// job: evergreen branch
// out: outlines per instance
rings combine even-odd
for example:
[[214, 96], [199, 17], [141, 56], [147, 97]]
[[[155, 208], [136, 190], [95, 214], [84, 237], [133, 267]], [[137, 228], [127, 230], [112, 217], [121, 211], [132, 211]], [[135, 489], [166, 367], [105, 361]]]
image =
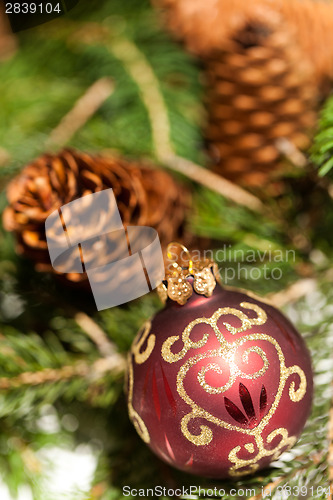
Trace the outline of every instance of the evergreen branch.
[[[268, 495], [271, 499], [274, 492], [278, 486], [282, 483], [285, 485], [290, 481], [298, 474], [302, 473], [308, 470], [308, 464], [303, 466], [295, 469], [296, 470], [291, 471], [283, 476], [281, 476], [270, 482], [266, 485], [262, 487], [262, 491], [256, 495], [250, 498], [249, 500], [261, 500], [268, 497]], [[321, 452], [316, 456], [312, 457], [313, 462], [318, 465], [319, 464], [323, 454]], [[298, 462], [304, 459], [304, 454], [293, 459]]]
[[103, 495], [107, 492], [108, 486], [106, 480], [95, 485], [91, 488], [89, 500], [97, 500], [101, 499]]
[[71, 110], [65, 115], [57, 126], [51, 133], [46, 142], [46, 147], [50, 147], [54, 146], [59, 147], [63, 146], [68, 143], [78, 130], [83, 127], [88, 120], [92, 117], [105, 101], [113, 93], [113, 81], [109, 78], [105, 77], [95, 81], [76, 102]]
[[104, 357], [117, 356], [117, 349], [115, 345], [110, 341], [105, 333], [97, 323], [90, 317], [86, 313], [82, 312], [75, 313], [74, 319], [84, 332], [91, 338], [98, 348], [102, 356]]
[[0, 148], [0, 166], [7, 164], [10, 160], [10, 154], [4, 148]]
[[151, 126], [153, 142], [156, 156], [160, 159], [174, 153], [170, 138], [171, 128], [166, 105], [161, 91], [159, 82], [151, 66], [142, 51], [132, 42], [128, 39], [118, 39], [108, 44], [108, 50], [112, 52], [115, 57], [123, 62], [124, 66], [139, 88], [142, 100], [146, 108]]
[[300, 151], [294, 143], [288, 139], [284, 137], [277, 139], [276, 143], [276, 147], [285, 158], [291, 162], [293, 166], [301, 168], [307, 167], [308, 161], [306, 157], [302, 151]]
[[106, 46], [109, 52], [122, 62], [126, 70], [138, 87], [143, 102], [149, 116], [155, 153], [158, 158], [166, 156], [174, 153], [170, 139], [170, 124], [167, 107], [160, 89], [160, 85], [152, 67], [142, 51], [138, 48], [136, 44], [127, 38], [122, 38], [112, 39], [109, 30], [94, 23], [87, 23], [78, 29], [70, 36], [70, 40], [76, 43], [83, 43], [87, 44], [96, 43], [101, 44]]
[[226, 198], [238, 204], [258, 212], [262, 212], [264, 207], [261, 201], [256, 197], [237, 185], [219, 175], [216, 174], [184, 158], [181, 158], [173, 155], [168, 157], [161, 157], [160, 159], [165, 166], [184, 175], [190, 179], [220, 194]]
[[46, 383], [57, 382], [61, 380], [67, 380], [75, 376], [86, 376], [89, 371], [89, 368], [87, 364], [80, 362], [72, 366], [64, 366], [58, 369], [45, 368], [45, 369], [35, 372], [24, 372], [17, 376], [8, 378], [4, 377], [0, 377], [0, 390], [6, 391], [24, 386], [37, 386]]
[[[263, 489], [264, 492], [270, 492], [269, 496], [271, 496], [271, 494], [285, 479], [285, 477], [280, 477], [275, 480], [267, 484]], [[264, 498], [263, 493], [260, 493], [248, 499], [251, 500], [262, 500], [260, 499]]]
[[333, 163], [333, 143], [332, 139], [333, 129], [333, 100], [331, 96], [326, 102], [321, 113], [318, 132], [314, 140], [314, 144], [312, 151], [311, 159], [319, 167], [319, 176], [325, 176], [332, 173]]
[[[273, 217], [260, 223], [256, 211], [249, 212], [249, 202], [238, 202], [246, 191], [242, 190], [235, 204], [227, 203], [233, 186], [200, 166], [198, 112], [194, 101], [199, 101], [198, 69], [185, 53], [153, 26], [155, 20], [146, 1], [130, 0], [118, 2], [94, 1], [89, 7], [94, 12], [96, 40], [87, 41], [93, 22], [77, 36], [78, 17], [65, 31], [68, 19], [39, 28], [48, 43], [43, 43], [31, 33], [29, 43], [13, 62], [13, 70], [5, 71], [0, 86], [8, 115], [13, 126], [2, 125], [0, 132], [4, 147], [9, 151], [17, 168], [44, 148], [44, 135], [40, 133], [64, 122], [74, 103], [92, 83], [111, 76], [116, 83], [114, 95], [74, 138], [72, 146], [99, 149], [112, 147], [126, 154], [151, 156], [154, 148], [159, 161], [196, 182], [207, 186], [207, 178], [212, 179], [207, 189], [195, 189], [195, 209], [192, 214], [194, 233], [215, 238], [220, 242], [233, 242], [236, 248], [265, 248], [272, 242], [278, 249], [286, 244], [285, 226], [277, 227]], [[98, 325], [84, 313], [73, 310], [66, 316], [61, 293], [52, 293], [52, 307], [45, 307], [47, 280], [34, 290], [34, 280], [25, 282], [24, 266], [13, 258], [12, 245], [6, 235], [0, 242], [4, 262], [0, 270], [3, 294], [18, 292], [26, 302], [26, 312], [2, 326], [0, 357], [0, 413], [3, 418], [0, 439], [0, 464], [3, 474], [20, 486], [26, 481], [26, 475], [33, 458], [23, 446], [13, 453], [7, 448], [8, 436], [17, 429], [25, 435], [24, 443], [38, 443], [35, 431], [28, 432], [37, 408], [57, 401], [60, 410], [69, 413], [67, 402], [72, 402], [71, 412], [80, 420], [80, 439], [96, 439], [95, 428], [104, 431], [97, 437], [103, 442], [105, 465], [99, 469], [96, 485], [90, 493], [92, 498], [121, 498], [121, 484], [147, 484], [169, 480], [154, 462], [143, 444], [135, 439], [126, 416], [126, 404], [119, 399], [126, 360], [117, 352], [108, 334], [122, 352], [129, 347], [138, 324], [158, 309], [157, 299], [151, 295], [127, 307], [104, 311], [98, 318]], [[321, 291], [320, 285], [324, 277], [322, 272], [312, 280], [302, 280], [270, 297], [279, 305], [293, 302], [312, 290], [316, 280], [318, 286], [315, 293], [293, 306], [297, 323], [309, 341], [318, 378], [312, 416], [299, 443], [302, 463], [297, 463], [298, 458], [282, 457], [279, 466], [238, 482], [242, 487], [251, 482], [259, 493], [264, 483], [278, 497], [281, 484], [327, 484], [328, 473], [332, 482], [333, 417], [331, 408], [329, 427], [329, 454], [327, 448], [327, 424], [330, 401], [331, 365], [327, 364], [327, 349], [332, 346], [332, 289], [327, 275]], [[111, 45], [118, 40], [119, 25], [122, 31], [119, 50], [124, 52], [123, 37], [141, 53], [139, 64], [134, 60], [137, 73], [143, 62], [150, 67], [155, 83], [141, 82], [128, 69], [133, 60], [128, 52], [118, 60]], [[158, 91], [169, 131], [159, 129], [163, 121], [158, 115], [153, 123], [143, 96], [144, 91], [154, 114], [159, 109], [151, 100]], [[330, 217], [319, 233], [325, 253], [331, 248], [329, 237]], [[284, 285], [261, 280], [258, 287], [269, 292]], [[285, 263], [285, 282], [290, 281], [294, 275], [291, 263]], [[322, 450], [319, 464], [313, 458], [314, 448]], [[330, 161], [331, 151], [322, 149], [322, 159]], [[185, 158], [193, 160], [197, 177], [193, 177], [189, 163]], [[286, 143], [286, 157], [292, 161], [293, 152]], [[329, 217], [330, 211], [324, 200], [319, 204]], [[76, 36], [74, 51], [69, 45], [73, 31]], [[164, 145], [156, 150], [157, 131]], [[35, 97], [36, 82], [42, 82], [42, 90]], [[98, 414], [100, 424], [92, 426], [93, 416]], [[333, 129], [324, 138], [328, 148]], [[181, 162], [180, 171], [167, 163]], [[108, 15], [115, 27], [104, 25]], [[148, 86], [157, 84], [155, 90], [148, 95]], [[13, 171], [0, 168], [2, 177]], [[87, 310], [78, 297], [79, 309]], [[22, 455], [24, 467], [16, 462]], [[37, 68], [35, 77], [30, 70], [32, 66]], [[86, 434], [81, 432], [85, 425], [90, 431]], [[89, 406], [108, 409], [95, 411]], [[31, 474], [31, 484], [38, 482]], [[319, 246], [313, 237], [313, 248]], [[302, 159], [299, 155], [298, 162], [301, 168]], [[45, 498], [46, 493], [34, 498]], [[104, 9], [97, 13], [103, 3]]]
[[13, 438], [15, 443], [15, 447], [19, 452], [22, 459], [24, 465], [31, 473], [35, 474], [39, 474], [42, 470], [42, 464], [41, 462], [32, 448], [32, 447], [21, 438], [17, 436]]
[[333, 199], [333, 183], [330, 183], [328, 186], [328, 193], [331, 199]]
[[64, 366], [57, 369], [46, 368], [35, 372], [24, 372], [15, 377], [0, 377], [0, 390], [7, 391], [25, 386], [36, 386], [48, 383], [53, 383], [74, 378], [74, 377], [85, 378], [92, 380], [99, 379], [107, 373], [112, 372], [115, 374], [119, 374], [124, 372], [126, 364], [125, 358], [119, 354], [115, 354], [106, 358], [99, 359], [92, 364], [80, 361], [72, 365]]
[[153, 142], [157, 159], [162, 163], [171, 169], [179, 172], [192, 180], [217, 192], [227, 198], [239, 204], [244, 205], [256, 211], [261, 211], [263, 206], [259, 199], [233, 183], [190, 161], [176, 156], [170, 140], [171, 130], [167, 108], [161, 91], [159, 82], [154, 73], [153, 69], [143, 54], [134, 43], [127, 39], [114, 41], [109, 49], [116, 57], [122, 61], [129, 74], [139, 87], [142, 99], [148, 113], [152, 130]]
[[268, 294], [267, 298], [272, 302], [273, 302], [275, 306], [280, 307], [287, 305], [287, 304], [295, 302], [309, 293], [314, 291], [316, 287], [316, 281], [313, 279], [304, 279], [297, 281], [285, 289], [273, 294]]
[[127, 38], [113, 40], [106, 28], [98, 30], [94, 23], [87, 23], [84, 28], [80, 28], [69, 38], [76, 43], [97, 43], [105, 45], [114, 56], [121, 61], [129, 74], [140, 90], [141, 97], [148, 114], [152, 132], [153, 143], [157, 159], [163, 164], [171, 169], [180, 173], [193, 181], [205, 186], [237, 204], [245, 206], [255, 211], [263, 211], [263, 205], [259, 199], [234, 183], [184, 158], [176, 156], [171, 141], [171, 129], [167, 106], [160, 88], [160, 84], [151, 65], [141, 50], [131, 41]]

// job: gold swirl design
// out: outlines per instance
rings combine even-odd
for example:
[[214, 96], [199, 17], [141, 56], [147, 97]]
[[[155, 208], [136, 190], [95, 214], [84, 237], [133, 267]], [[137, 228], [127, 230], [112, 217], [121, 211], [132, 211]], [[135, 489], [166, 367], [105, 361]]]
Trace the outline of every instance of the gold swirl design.
[[244, 312], [230, 307], [220, 308], [209, 318], [202, 317], [194, 320], [186, 327], [182, 334], [183, 348], [176, 354], [171, 351], [173, 344], [179, 340], [181, 336], [171, 336], [162, 344], [162, 356], [164, 360], [170, 363], [176, 362], [183, 358], [190, 349], [197, 349], [203, 347], [206, 343], [209, 337], [208, 333], [204, 334], [201, 340], [195, 342], [190, 339], [190, 335], [193, 328], [198, 324], [206, 323], [208, 325], [212, 327], [221, 345], [227, 345], [226, 341], [218, 328], [217, 323], [221, 316], [230, 314], [240, 319], [242, 323], [241, 327], [237, 328], [227, 323], [223, 323], [227, 330], [234, 335], [242, 332], [251, 329], [253, 325], [261, 325], [265, 323], [267, 319], [265, 311], [255, 304], [243, 302], [239, 305], [245, 308], [254, 310], [257, 314], [257, 318], [248, 318]]
[[[242, 360], [245, 364], [249, 362], [249, 354], [253, 352], [259, 355], [261, 358], [263, 362], [263, 366], [261, 369], [254, 373], [250, 374], [244, 374], [246, 373], [239, 371], [241, 370], [237, 370], [237, 375], [243, 378], [252, 380], [261, 377], [267, 370], [269, 366], [269, 363], [266, 355], [262, 348], [261, 348], [257, 346], [252, 346], [245, 351], [244, 352], [242, 356]], [[246, 337], [243, 342], [247, 341]]]
[[128, 382], [129, 386], [128, 393], [128, 410], [129, 416], [136, 430], [143, 441], [148, 444], [150, 442], [150, 438], [148, 430], [143, 420], [140, 416], [134, 409], [132, 404], [133, 396], [134, 375], [133, 374], [132, 357], [130, 353], [128, 356]]
[[306, 391], [306, 378], [304, 373], [299, 366], [295, 365], [289, 368], [288, 367], [288, 371], [289, 375], [296, 373], [300, 378], [300, 382], [299, 387], [296, 391], [295, 388], [295, 384], [296, 383], [292, 382], [289, 389], [289, 395], [290, 399], [294, 402], [299, 402], [303, 397]]
[[[274, 449], [270, 450], [265, 449], [261, 436], [255, 436], [256, 443], [258, 451], [256, 455], [249, 459], [240, 459], [237, 455], [241, 449], [241, 445], [236, 447], [231, 450], [228, 456], [230, 462], [236, 464], [229, 469], [229, 474], [234, 477], [240, 477], [253, 472], [258, 469], [259, 465], [258, 464], [259, 460], [265, 457], [272, 456], [272, 460], [276, 460], [280, 455], [284, 448], [289, 449], [296, 443], [296, 437], [289, 437], [286, 428], [278, 428], [271, 432], [267, 437], [267, 443], [271, 443], [275, 437], [280, 435], [281, 439], [277, 446]], [[248, 443], [243, 446], [248, 452], [255, 453], [255, 448], [253, 443]]]
[[[180, 336], [171, 336], [163, 343], [161, 352], [164, 360], [169, 363], [173, 363], [182, 359], [190, 349], [197, 349], [202, 347], [206, 344], [210, 334], [206, 331], [200, 340], [195, 342], [189, 337], [195, 325], [200, 324], [205, 324], [213, 330], [220, 344], [219, 348], [195, 355], [188, 359], [180, 368], [177, 375], [177, 391], [181, 398], [191, 407], [191, 411], [181, 419], [181, 429], [184, 437], [197, 446], [201, 446], [209, 444], [213, 438], [213, 431], [208, 425], [200, 425], [200, 432], [195, 434], [189, 428], [189, 424], [195, 419], [201, 418], [210, 423], [229, 430], [239, 432], [253, 437], [258, 451], [255, 456], [246, 460], [237, 456], [242, 447], [238, 446], [229, 452], [229, 460], [233, 465], [229, 471], [231, 475], [242, 475], [256, 470], [260, 459], [267, 456], [277, 457], [283, 448], [292, 446], [297, 438], [288, 436], [287, 430], [283, 428], [275, 429], [267, 438], [267, 443], [271, 442], [276, 436], [281, 435], [281, 442], [272, 450], [266, 450], [262, 438], [262, 433], [275, 412], [278, 406], [288, 379], [292, 374], [297, 374], [301, 382], [296, 390], [294, 380], [289, 387], [289, 396], [292, 402], [299, 402], [305, 395], [307, 386], [306, 377], [302, 369], [296, 365], [289, 367], [285, 366], [285, 358], [278, 342], [272, 337], [265, 334], [253, 333], [229, 343], [216, 325], [222, 315], [232, 314], [241, 321], [241, 326], [237, 328], [227, 323], [223, 323], [226, 329], [233, 335], [251, 329], [253, 325], [263, 325], [267, 320], [267, 314], [258, 305], [246, 302], [241, 302], [240, 307], [253, 310], [257, 313], [257, 318], [250, 318], [243, 312], [234, 308], [227, 307], [218, 309], [210, 318], [201, 317], [191, 322], [183, 331], [181, 337], [183, 348], [175, 354], [171, 349], [174, 344], [180, 340]], [[200, 361], [218, 357], [224, 359], [229, 369], [228, 381], [221, 387], [212, 387], [206, 381], [206, 375], [208, 371], [212, 370], [222, 376], [222, 368], [216, 363], [209, 363], [200, 370], [197, 377], [200, 385], [208, 394], [220, 394], [231, 388], [237, 378], [243, 378], [253, 380], [264, 375], [269, 367], [269, 361], [263, 349], [258, 346], [251, 346], [243, 352], [241, 359], [244, 364], [249, 364], [249, 356], [253, 353], [259, 356], [263, 362], [263, 366], [255, 372], [249, 374], [242, 371], [235, 361], [237, 350], [246, 343], [257, 340], [267, 342], [275, 347], [280, 366], [280, 377], [279, 384], [275, 398], [268, 412], [254, 428], [245, 428], [225, 422], [202, 408], [190, 398], [184, 387], [184, 380], [189, 370]], [[254, 443], [250, 442], [243, 446], [248, 453], [255, 454], [255, 449]]]
[[188, 424], [192, 419], [201, 417], [206, 418], [204, 411], [198, 408], [194, 408], [192, 412], [184, 416], [181, 421], [181, 428], [182, 432], [187, 439], [197, 446], [200, 446], [205, 444], [209, 444], [213, 438], [213, 432], [209, 427], [204, 425], [200, 425], [200, 429], [201, 431], [199, 435], [194, 435], [189, 432], [188, 428]]
[[257, 318], [248, 318], [245, 314], [240, 311], [236, 309], [230, 308], [223, 308], [231, 310], [226, 313], [229, 314], [233, 314], [238, 317], [242, 321], [242, 325], [239, 329], [232, 326], [227, 323], [223, 323], [227, 330], [233, 334], [241, 333], [249, 329], [254, 325], [261, 325], [265, 323], [267, 319], [267, 315], [266, 315], [265, 311], [255, 304], [251, 303], [244, 302], [239, 305], [246, 309], [250, 309], [254, 310], [257, 314]]
[[219, 387], [212, 387], [208, 384], [207, 383], [205, 379], [205, 376], [208, 371], [214, 371], [219, 374], [222, 375], [222, 370], [220, 366], [218, 364], [214, 363], [209, 363], [209, 364], [201, 369], [198, 375], [198, 379], [199, 383], [204, 389], [207, 393], [213, 394], [217, 394], [223, 392], [224, 388], [223, 387], [217, 388]]
[[263, 375], [267, 370], [269, 365], [267, 357], [263, 350], [259, 347], [255, 346], [249, 348], [243, 353], [242, 358], [244, 362], [248, 362], [249, 354], [251, 352], [257, 353], [261, 358], [263, 362], [263, 367], [259, 370], [251, 374], [246, 374], [240, 370], [234, 360], [237, 349], [249, 339], [245, 338], [235, 346], [229, 343], [229, 349], [225, 348], [218, 349], [214, 351], [209, 351], [203, 355], [200, 354], [192, 358], [186, 363], [183, 365], [184, 371], [181, 372], [184, 379], [188, 370], [187, 367], [191, 367], [203, 359], [206, 359], [212, 356], [218, 356], [226, 361], [230, 368], [230, 373], [228, 381], [224, 386], [218, 387], [213, 387], [208, 384], [205, 379], [205, 376], [208, 371], [212, 370], [222, 375], [222, 368], [216, 363], [210, 363], [201, 369], [198, 375], [198, 379], [199, 383], [207, 393], [214, 394], [220, 394], [224, 392], [232, 386], [237, 377], [240, 377], [253, 380]]
[[144, 325], [139, 331], [132, 345], [131, 350], [137, 364], [141, 364], [147, 361], [153, 350], [155, 346], [156, 340], [156, 336], [153, 334], [150, 335], [147, 342], [147, 346], [145, 351], [141, 352], [141, 349], [149, 334], [151, 329], [151, 321], [149, 320], [144, 323]]

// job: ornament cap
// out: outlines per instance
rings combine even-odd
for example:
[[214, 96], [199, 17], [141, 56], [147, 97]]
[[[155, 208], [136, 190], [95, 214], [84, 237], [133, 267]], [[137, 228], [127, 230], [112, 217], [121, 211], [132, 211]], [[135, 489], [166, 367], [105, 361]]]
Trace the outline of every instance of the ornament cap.
[[192, 253], [183, 245], [177, 242], [171, 242], [167, 248], [167, 257], [165, 278], [157, 289], [159, 296], [163, 303], [170, 299], [183, 306], [192, 295], [193, 291], [198, 294], [210, 297], [220, 279], [217, 264], [211, 259], [206, 258], [202, 259]]

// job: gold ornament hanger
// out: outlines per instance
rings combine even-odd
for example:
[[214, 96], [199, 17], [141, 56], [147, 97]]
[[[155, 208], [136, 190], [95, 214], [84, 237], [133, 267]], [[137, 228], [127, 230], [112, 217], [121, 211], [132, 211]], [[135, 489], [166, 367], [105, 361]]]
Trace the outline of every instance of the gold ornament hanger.
[[[168, 298], [183, 306], [193, 294], [193, 290], [198, 294], [210, 297], [215, 289], [216, 282], [220, 280], [217, 264], [211, 259], [206, 258], [202, 259], [196, 259], [185, 246], [177, 242], [171, 242], [167, 248], [167, 261], [165, 278], [157, 289], [160, 298], [164, 304]], [[188, 279], [193, 277], [193, 283]]]

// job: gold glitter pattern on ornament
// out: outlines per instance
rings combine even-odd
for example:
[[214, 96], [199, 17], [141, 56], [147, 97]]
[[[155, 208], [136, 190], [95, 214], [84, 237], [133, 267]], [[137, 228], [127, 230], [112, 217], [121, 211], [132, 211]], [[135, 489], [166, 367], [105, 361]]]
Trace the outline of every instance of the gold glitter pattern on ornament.
[[[258, 371], [254, 373], [250, 374], [245, 374], [242, 372], [238, 370], [237, 375], [247, 379], [249, 379], [253, 380], [260, 377], [265, 373], [269, 366], [269, 363], [266, 355], [262, 348], [261, 348], [257, 346], [253, 346], [244, 351], [242, 355], [242, 360], [243, 362], [248, 364], [249, 360], [249, 356], [251, 352], [258, 354], [261, 358], [263, 362], [263, 367]], [[241, 343], [238, 345], [242, 345]]]
[[296, 391], [295, 388], [295, 384], [296, 383], [292, 382], [289, 389], [289, 395], [290, 399], [294, 402], [296, 402], [300, 401], [303, 397], [306, 390], [306, 378], [304, 372], [296, 365], [293, 366], [289, 368], [288, 367], [288, 372], [290, 375], [295, 373], [296, 374], [300, 377], [300, 382], [299, 387]]
[[248, 443], [244, 445], [244, 448], [250, 453], [254, 453], [255, 449], [253, 443]]
[[143, 420], [140, 416], [134, 409], [132, 404], [133, 396], [134, 375], [133, 374], [132, 357], [129, 353], [127, 362], [128, 364], [128, 382], [129, 386], [128, 393], [128, 410], [129, 416], [136, 430], [143, 441], [148, 444], [150, 442], [150, 438], [148, 430]]
[[[296, 402], [301, 400], [305, 396], [307, 384], [306, 377], [302, 369], [296, 365], [289, 367], [285, 366], [285, 357], [279, 344], [272, 336], [262, 333], [251, 333], [229, 342], [217, 326], [218, 320], [224, 315], [233, 315], [241, 321], [241, 326], [237, 328], [227, 323], [223, 323], [228, 332], [235, 335], [252, 329], [253, 325], [263, 325], [267, 320], [267, 316], [264, 310], [254, 303], [242, 302], [239, 307], [256, 311], [257, 317], [253, 319], [247, 316], [244, 312], [237, 309], [227, 307], [218, 309], [210, 318], [199, 318], [189, 323], [180, 336], [170, 336], [162, 345], [162, 358], [169, 363], [179, 362], [190, 350], [204, 347], [210, 335], [214, 333], [219, 343], [219, 348], [196, 354], [188, 359], [179, 369], [177, 375], [177, 391], [181, 398], [191, 407], [191, 411], [181, 419], [181, 430], [185, 438], [197, 446], [209, 445], [213, 438], [213, 430], [207, 425], [201, 425], [196, 429], [193, 421], [199, 419], [226, 429], [239, 432], [247, 435], [253, 439], [244, 445], [246, 452], [255, 456], [247, 459], [239, 458], [240, 446], [236, 447], [229, 452], [229, 459], [232, 465], [228, 472], [233, 476], [240, 476], [254, 471], [259, 467], [258, 463], [262, 458], [270, 456], [277, 458], [284, 449], [293, 445], [296, 440], [295, 436], [289, 436], [286, 428], [280, 428], [275, 430], [267, 436], [267, 444], [271, 443], [274, 438], [280, 436], [280, 443], [272, 450], [266, 450], [262, 435], [263, 431], [278, 408], [288, 378], [292, 375], [297, 375], [299, 379], [297, 390], [294, 380], [291, 382], [288, 393], [291, 401]], [[254, 428], [243, 427], [223, 420], [204, 409], [191, 399], [184, 386], [184, 381], [189, 370], [204, 360], [208, 363], [200, 369], [197, 376], [199, 383], [205, 392], [212, 394], [220, 394], [231, 388], [235, 382], [241, 378], [251, 380], [259, 378], [266, 373], [270, 365], [263, 347], [266, 343], [273, 346], [279, 361], [280, 372], [279, 385], [273, 402], [269, 410], [262, 418]], [[229, 372], [227, 381], [221, 387], [211, 387], [206, 380], [206, 374], [211, 370], [219, 375], [223, 375], [222, 363]], [[262, 367], [253, 373], [245, 373], [238, 363], [250, 365], [249, 360], [252, 355], [258, 355], [262, 361]], [[199, 341], [194, 342], [190, 337], [193, 328], [199, 324], [207, 325], [207, 330]], [[183, 345], [182, 349], [176, 353], [171, 350], [175, 343], [181, 339]], [[261, 342], [261, 346], [251, 344], [247, 349], [245, 344], [252, 341]], [[239, 350], [246, 347], [241, 356]]]
[[194, 277], [194, 281], [193, 286], [195, 292], [199, 294], [205, 295], [207, 297], [211, 296], [215, 288], [216, 284], [216, 280], [210, 269], [211, 268], [206, 268], [201, 271], [196, 273]]
[[245, 331], [251, 329], [253, 325], [261, 325], [265, 323], [267, 319], [266, 313], [258, 305], [251, 303], [243, 302], [239, 305], [244, 308], [253, 310], [257, 313], [257, 318], [250, 318], [243, 312], [237, 309], [229, 307], [220, 308], [209, 318], [202, 317], [192, 321], [183, 331], [182, 338], [184, 345], [181, 351], [175, 354], [171, 351], [171, 348], [174, 343], [179, 340], [180, 336], [171, 336], [163, 343], [161, 352], [164, 360], [170, 363], [175, 362], [183, 358], [190, 349], [197, 349], [203, 347], [208, 340], [209, 334], [204, 334], [203, 338], [199, 341], [195, 342], [190, 339], [190, 335], [193, 328], [198, 324], [206, 323], [208, 325], [212, 327], [221, 345], [222, 346], [227, 344], [217, 325], [217, 321], [224, 315], [232, 315], [239, 319], [242, 323], [241, 327], [235, 327], [227, 323], [222, 323], [228, 331], [234, 335]]
[[222, 391], [217, 387], [212, 387], [208, 384], [206, 383], [205, 376], [207, 372], [212, 370], [221, 375], [222, 375], [222, 370], [220, 366], [216, 363], [209, 363], [209, 364], [202, 368], [198, 374], [198, 378], [199, 384], [203, 387], [205, 391], [212, 394], [216, 394]]
[[210, 363], [202, 368], [201, 369], [198, 375], [198, 379], [199, 383], [208, 394], [221, 394], [230, 388], [234, 383], [237, 378], [241, 377], [241, 378], [253, 380], [263, 375], [269, 367], [269, 363], [266, 355], [262, 349], [256, 346], [248, 348], [242, 355], [242, 361], [248, 363], [250, 352], [254, 352], [260, 356], [263, 362], [263, 365], [261, 369], [251, 374], [247, 374], [240, 370], [235, 360], [236, 351], [242, 344], [248, 341], [246, 337], [243, 342], [239, 342], [237, 347], [229, 348], [231, 349], [222, 348], [215, 350], [208, 351], [204, 354], [200, 354], [195, 356], [182, 366], [182, 372], [185, 376], [189, 368], [193, 366], [202, 360], [212, 357], [219, 358], [219, 360], [224, 360], [229, 368], [229, 377], [227, 383], [220, 387], [213, 387], [208, 384], [205, 379], [205, 376], [208, 371], [212, 370], [222, 375], [222, 371], [221, 366], [216, 363]]
[[190, 284], [186, 279], [181, 277], [182, 276], [178, 276], [173, 278], [169, 278], [168, 281], [167, 293], [170, 299], [176, 302], [183, 306], [191, 296], [193, 292], [192, 286]]
[[151, 328], [151, 321], [149, 320], [144, 323], [144, 325], [139, 331], [132, 345], [131, 350], [134, 356], [136, 364], [142, 364], [148, 359], [152, 352], [155, 346], [156, 338], [154, 334], [150, 335], [147, 341], [147, 345], [146, 349], [142, 352], [141, 351], [142, 346], [146, 340], [150, 332]]
[[[164, 303], [169, 298], [183, 306], [193, 294], [193, 289], [196, 293], [210, 297], [216, 286], [216, 282], [220, 281], [220, 277], [217, 265], [213, 260], [205, 258], [200, 260], [192, 258], [191, 254], [185, 246], [177, 242], [171, 242], [167, 248], [168, 265], [166, 267], [165, 281], [157, 289], [160, 298]], [[188, 278], [193, 277], [193, 285]]]
[[[250, 459], [240, 459], [237, 455], [241, 450], [241, 446], [238, 446], [232, 449], [228, 456], [230, 462], [236, 464], [229, 469], [229, 474], [234, 477], [240, 477], [256, 471], [259, 468], [258, 461], [265, 457], [272, 457], [272, 460], [276, 460], [281, 454], [284, 448], [285, 451], [290, 448], [295, 444], [296, 440], [293, 436], [289, 437], [287, 430], [284, 428], [277, 428], [267, 436], [267, 443], [271, 443], [276, 436], [281, 436], [281, 439], [277, 446], [271, 450], [265, 449], [263, 440], [262, 440], [261, 436], [255, 436], [255, 442], [258, 451], [254, 457]], [[253, 443], [244, 444], [244, 448], [251, 453], [255, 453], [255, 448]]]

